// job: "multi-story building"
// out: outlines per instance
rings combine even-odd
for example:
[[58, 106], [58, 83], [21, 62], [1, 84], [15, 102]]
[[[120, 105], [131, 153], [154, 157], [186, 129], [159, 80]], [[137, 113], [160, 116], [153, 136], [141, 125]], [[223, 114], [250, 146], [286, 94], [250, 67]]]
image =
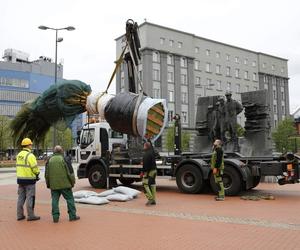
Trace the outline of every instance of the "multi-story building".
[[[4, 115], [13, 118], [21, 108], [22, 104], [29, 100], [32, 100], [36, 98], [44, 91], [49, 88], [51, 84], [54, 84], [55, 80], [55, 63], [50, 58], [42, 56], [33, 61], [29, 61], [29, 54], [13, 49], [5, 49], [3, 57], [4, 61], [0, 61], [0, 115]], [[80, 116], [72, 123], [72, 134], [74, 142], [77, 136], [77, 132], [82, 126], [82, 116]], [[57, 64], [57, 82], [63, 79], [63, 64]]]
[[[288, 73], [287, 59], [246, 49], [201, 37], [193, 34], [150, 23], [145, 21], [139, 28], [140, 35], [142, 59], [138, 69], [144, 90], [148, 95], [154, 98], [163, 98], [167, 100], [169, 112], [169, 121], [176, 113], [181, 114], [183, 127], [195, 127], [197, 101], [199, 97], [215, 95], [223, 95], [230, 90], [234, 99], [241, 101], [240, 93], [262, 89], [267, 89], [269, 94], [271, 124], [273, 128], [289, 114]], [[117, 92], [128, 89], [127, 72], [123, 64], [117, 74]], [[116, 39], [117, 56], [119, 56], [125, 44], [123, 35]], [[243, 115], [239, 115], [238, 121], [242, 126], [244, 122]]]
[[[50, 58], [42, 57], [33, 61], [29, 61], [29, 54], [13, 49], [6, 49], [3, 57], [4, 61], [0, 61], [0, 115], [4, 115], [10, 117], [14, 117], [21, 107], [23, 103], [29, 100], [34, 99], [40, 95], [44, 90], [48, 89], [50, 85], [54, 83], [54, 79], [55, 63], [52, 62]], [[59, 64], [57, 70], [57, 75], [59, 80], [62, 79], [63, 71], [63, 66]]]

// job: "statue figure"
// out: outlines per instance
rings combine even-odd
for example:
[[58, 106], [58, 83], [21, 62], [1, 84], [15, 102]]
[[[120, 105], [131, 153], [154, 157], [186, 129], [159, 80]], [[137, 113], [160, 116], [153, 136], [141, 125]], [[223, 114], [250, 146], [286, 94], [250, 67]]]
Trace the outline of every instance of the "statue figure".
[[209, 105], [207, 111], [207, 125], [208, 133], [208, 137], [210, 141], [213, 141], [214, 137], [213, 126], [214, 119], [213, 114], [214, 116], [214, 110], [212, 105]]
[[232, 95], [230, 92], [226, 92], [225, 97], [226, 95], [225, 112], [225, 125], [226, 131], [228, 131], [232, 142], [234, 143], [234, 151], [239, 151], [238, 139], [237, 134], [237, 115], [242, 112], [243, 108], [243, 106], [237, 101], [232, 99]]
[[225, 121], [225, 103], [224, 98], [220, 97], [218, 100], [217, 105], [217, 115], [219, 130], [218, 134], [218, 138], [215, 139], [220, 139], [223, 143], [224, 144], [226, 143], [225, 130], [226, 126]]

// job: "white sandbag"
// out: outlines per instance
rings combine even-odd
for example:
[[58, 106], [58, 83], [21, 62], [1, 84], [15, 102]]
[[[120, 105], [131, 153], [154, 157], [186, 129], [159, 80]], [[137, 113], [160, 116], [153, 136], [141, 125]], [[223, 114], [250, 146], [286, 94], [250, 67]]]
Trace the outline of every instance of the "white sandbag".
[[77, 199], [75, 199], [75, 202], [80, 203], [91, 204], [96, 205], [100, 205], [109, 203], [109, 200], [105, 199], [107, 198], [94, 196], [89, 196], [89, 197]]
[[131, 196], [119, 193], [115, 193], [105, 197], [107, 200], [112, 201], [128, 201], [133, 199], [133, 197]]
[[93, 196], [97, 195], [97, 193], [93, 191], [85, 190], [81, 190], [73, 192], [74, 199], [75, 198], [83, 198], [91, 196]]
[[107, 190], [97, 194], [98, 197], [105, 197], [109, 195], [115, 194], [116, 192], [112, 189], [108, 190]]
[[115, 191], [115, 192], [123, 194], [128, 195], [135, 198], [137, 195], [141, 193], [141, 192], [135, 189], [123, 186], [119, 186], [115, 188], [112, 189]]

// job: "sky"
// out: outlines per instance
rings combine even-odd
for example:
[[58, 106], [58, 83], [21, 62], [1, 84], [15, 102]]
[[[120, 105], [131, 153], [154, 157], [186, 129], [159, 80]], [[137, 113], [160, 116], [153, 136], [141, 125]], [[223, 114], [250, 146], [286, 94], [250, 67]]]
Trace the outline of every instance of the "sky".
[[[292, 114], [300, 105], [300, 99], [298, 95], [300, 91], [300, 23], [299, 19], [300, 1], [294, 0], [190, 0], [183, 1], [175, 0], [153, 0], [149, 1], [139, 0], [112, 0], [108, 1], [92, 0], [53, 0], [49, 1], [33, 0], [2, 0], [0, 6], [1, 11], [0, 20], [0, 56], [8, 48], [20, 50], [30, 54], [30, 60], [35, 60], [40, 56], [55, 57], [55, 32], [50, 30], [39, 30], [38, 26], [43, 25], [55, 28], [73, 26], [77, 29], [73, 31], [60, 31], [58, 35], [64, 39], [58, 46], [58, 62], [64, 62], [64, 78], [80, 80], [91, 85], [93, 91], [104, 91], [114, 68], [114, 62], [116, 58], [116, 46], [115, 39], [125, 32], [125, 24], [127, 19], [132, 19], [140, 24], [145, 21], [183, 31], [199, 36], [248, 49], [288, 59], [290, 103], [290, 110]], [[108, 89], [110, 93], [115, 93], [115, 85]]]

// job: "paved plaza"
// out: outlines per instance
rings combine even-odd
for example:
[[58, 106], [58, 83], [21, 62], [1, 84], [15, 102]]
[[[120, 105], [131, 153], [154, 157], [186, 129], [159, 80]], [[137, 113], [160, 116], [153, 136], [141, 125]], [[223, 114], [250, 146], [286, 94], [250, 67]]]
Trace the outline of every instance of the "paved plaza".
[[[38, 182], [37, 187], [36, 214], [41, 215], [41, 220], [32, 222], [22, 221], [16, 221], [16, 211], [17, 187], [14, 173], [1, 170], [0, 175], [0, 249], [6, 250], [45, 249], [135, 249], [300, 249], [299, 241], [300, 229], [300, 184], [281, 186], [274, 183], [262, 183], [256, 189], [246, 194], [256, 196], [268, 194], [275, 196], [275, 200], [243, 200], [239, 197], [226, 197], [226, 202], [215, 202], [211, 193], [192, 195], [184, 194], [178, 191], [174, 180], [158, 180], [158, 205], [149, 207], [144, 206], [146, 201], [143, 193], [135, 199], [127, 202], [112, 202], [106, 205], [99, 206], [95, 205], [77, 204], [78, 214], [82, 219], [75, 222], [69, 222], [65, 202], [61, 199], [61, 215], [60, 222], [56, 224], [52, 223], [50, 193], [43, 180]], [[83, 190], [103, 191], [91, 188], [87, 179], [77, 181], [74, 191]], [[142, 187], [139, 183], [132, 186], [142, 191]]]

